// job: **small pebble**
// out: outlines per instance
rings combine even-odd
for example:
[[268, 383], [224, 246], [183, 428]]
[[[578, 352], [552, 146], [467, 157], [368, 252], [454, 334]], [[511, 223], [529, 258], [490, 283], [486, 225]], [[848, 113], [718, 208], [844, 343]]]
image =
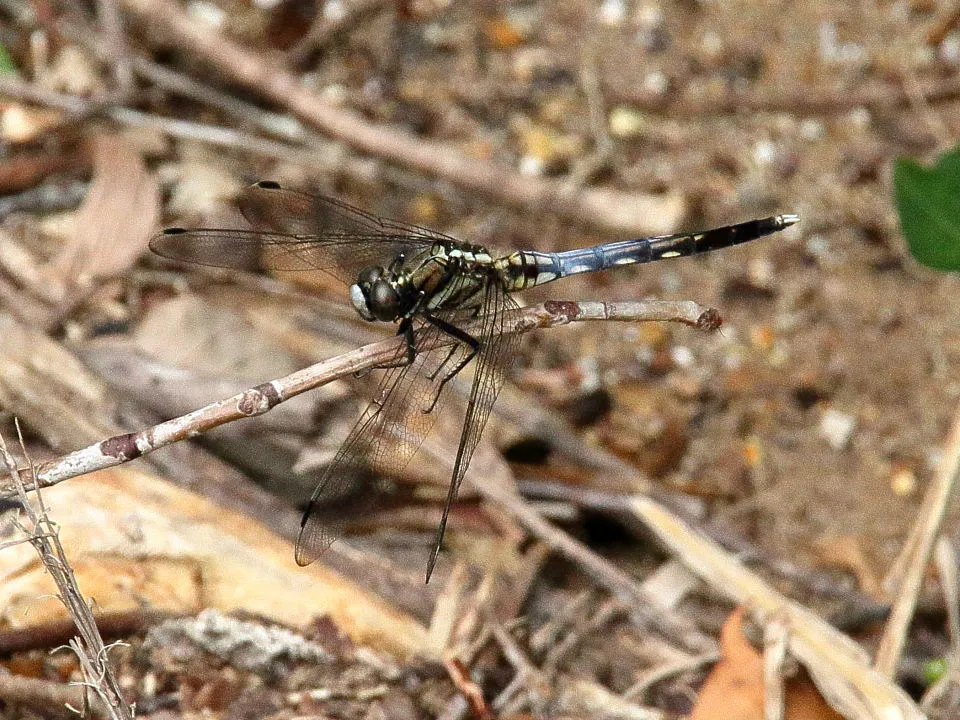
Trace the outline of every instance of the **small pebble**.
[[892, 490], [897, 496], [904, 497], [909, 497], [915, 493], [917, 486], [917, 479], [914, 473], [908, 468], [901, 468], [895, 472], [891, 479], [890, 484]]
[[212, 29], [222, 29], [227, 19], [227, 13], [223, 10], [212, 3], [208, 2], [193, 2], [187, 5], [187, 14], [192, 18]]
[[819, 120], [808, 118], [801, 122], [800, 127], [800, 133], [803, 138], [809, 141], [818, 140], [822, 138], [824, 134], [824, 124]]
[[664, 73], [657, 71], [651, 71], [646, 74], [643, 79], [643, 86], [645, 91], [653, 95], [664, 95], [667, 91], [669, 87], [669, 81], [667, 77]]
[[626, 14], [626, 6], [624, 0], [603, 0], [598, 12], [598, 17], [601, 23], [610, 27], [618, 27], [622, 24]]
[[849, 414], [833, 409], [826, 409], [821, 417], [820, 430], [821, 435], [833, 449], [839, 451], [845, 449], [849, 443], [856, 426], [856, 418]]
[[691, 350], [687, 347], [678, 345], [671, 348], [670, 357], [675, 364], [680, 367], [689, 367], [693, 365], [695, 361], [695, 358]]
[[648, 123], [644, 114], [629, 107], [624, 106], [620, 106], [613, 109], [610, 113], [608, 121], [609, 129], [612, 136], [618, 138], [632, 138], [640, 136], [648, 128]]

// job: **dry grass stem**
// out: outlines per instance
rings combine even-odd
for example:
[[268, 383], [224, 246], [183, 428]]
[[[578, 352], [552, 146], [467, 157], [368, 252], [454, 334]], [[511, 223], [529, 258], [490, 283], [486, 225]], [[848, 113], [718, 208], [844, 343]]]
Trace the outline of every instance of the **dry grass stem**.
[[827, 701], [839, 712], [850, 718], [891, 718], [921, 720], [923, 715], [909, 696], [889, 679], [871, 668], [869, 656], [858, 644], [805, 608], [782, 595], [744, 567], [737, 558], [689, 527], [666, 509], [645, 497], [635, 496], [631, 504], [634, 513], [686, 565], [713, 588], [737, 604], [747, 607], [757, 622], [764, 623], [775, 617], [783, 617], [789, 628], [789, 650], [808, 670]]
[[936, 473], [919, 512], [911, 533], [891, 575], [897, 580], [887, 582], [887, 589], [894, 599], [890, 615], [874, 661], [874, 666], [878, 672], [892, 678], [904, 646], [924, 576], [945, 516], [946, 510], [960, 471], [960, 409], [959, 407], [948, 435]]
[[[78, 657], [85, 679], [83, 686], [94, 692], [97, 702], [92, 703], [93, 710], [114, 720], [133, 720], [133, 710], [126, 702], [120, 690], [120, 685], [109, 659], [107, 649], [100, 634], [91, 610], [82, 595], [57, 533], [57, 528], [48, 515], [40, 493], [35, 493], [36, 507], [31, 502], [14, 459], [0, 435], [0, 456], [15, 488], [23, 511], [31, 523], [31, 528], [21, 527], [36, 550], [58, 589], [58, 596], [72, 617], [79, 635], [69, 641], [69, 646]], [[21, 436], [20, 442], [24, 455], [29, 459]], [[88, 702], [88, 693], [82, 695], [84, 707]]]

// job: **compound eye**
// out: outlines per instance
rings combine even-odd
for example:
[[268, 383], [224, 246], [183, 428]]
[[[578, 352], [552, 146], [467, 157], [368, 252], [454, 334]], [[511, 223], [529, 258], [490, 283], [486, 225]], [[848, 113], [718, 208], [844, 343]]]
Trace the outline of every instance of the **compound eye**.
[[369, 309], [379, 320], [386, 321], [392, 321], [398, 317], [400, 301], [399, 296], [395, 289], [390, 283], [385, 280], [379, 279], [373, 284], [368, 299]]
[[383, 269], [375, 266], [366, 268], [359, 273], [357, 284], [363, 287], [370, 287], [382, 277]]

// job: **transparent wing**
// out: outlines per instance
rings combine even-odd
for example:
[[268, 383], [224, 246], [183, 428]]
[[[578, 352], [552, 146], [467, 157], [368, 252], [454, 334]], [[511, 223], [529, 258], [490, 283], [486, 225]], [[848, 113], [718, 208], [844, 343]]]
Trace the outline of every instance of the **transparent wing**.
[[481, 329], [478, 336], [481, 345], [476, 359], [477, 365], [466, 410], [447, 498], [433, 548], [427, 565], [426, 582], [431, 577], [443, 539], [450, 509], [456, 497], [495, 401], [505, 381], [507, 366], [519, 349], [520, 335], [509, 331], [511, 316], [520, 309], [498, 281], [486, 285], [481, 320]]
[[427, 251], [438, 239], [449, 243], [453, 239], [427, 229], [375, 216], [329, 197], [287, 190], [272, 182], [261, 182], [245, 189], [236, 202], [253, 230], [208, 228], [194, 229], [170, 228], [151, 240], [150, 247], [156, 254], [175, 260], [232, 269], [292, 271], [326, 271], [348, 284], [354, 282], [360, 270], [371, 265], [385, 266], [400, 254], [411, 256]]
[[420, 242], [428, 244], [438, 240], [455, 241], [452, 237], [418, 226], [377, 216], [331, 197], [286, 189], [271, 181], [261, 181], [245, 188], [237, 199], [237, 204], [242, 214], [255, 228], [296, 235], [326, 235], [337, 236], [418, 238]]
[[[420, 447], [434, 424], [444, 398], [443, 383], [471, 355], [472, 349], [461, 341], [418, 352], [414, 364], [386, 370], [374, 398], [342, 446], [317, 488], [304, 516], [296, 551], [297, 562], [302, 565], [312, 562], [342, 533], [347, 519], [366, 509], [379, 490], [372, 471], [400, 472]], [[443, 536], [449, 513], [494, 402], [504, 382], [506, 365], [516, 352], [520, 336], [507, 332], [510, 314], [519, 307], [497, 282], [486, 285], [479, 315], [480, 330], [476, 337], [481, 345], [474, 359], [477, 365], [466, 410], [450, 486], [435, 544], [428, 563], [427, 581], [432, 572]], [[428, 347], [437, 342], [450, 340], [450, 336], [432, 324], [424, 323], [416, 335], [416, 347]], [[458, 327], [467, 324], [467, 313], [452, 311], [438, 315], [439, 319]]]
[[[434, 424], [443, 400], [441, 380], [469, 356], [471, 349], [461, 342], [456, 342], [436, 326], [422, 322], [415, 334], [415, 344], [419, 349], [413, 364], [385, 369], [373, 399], [343, 444], [315, 490], [302, 521], [296, 549], [296, 560], [301, 566], [311, 563], [342, 533], [349, 519], [368, 511], [379, 493], [384, 489], [376, 478], [379, 473], [394, 475], [400, 473], [421, 445]], [[401, 352], [395, 360], [402, 361], [405, 353]]]

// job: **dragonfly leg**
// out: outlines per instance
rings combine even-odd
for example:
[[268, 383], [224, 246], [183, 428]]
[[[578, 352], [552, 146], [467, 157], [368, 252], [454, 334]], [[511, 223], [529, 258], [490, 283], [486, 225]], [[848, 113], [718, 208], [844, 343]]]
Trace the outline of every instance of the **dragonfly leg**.
[[405, 318], [400, 324], [398, 328], [397, 335], [403, 335], [406, 343], [406, 349], [404, 357], [378, 366], [355, 372], [354, 377], [361, 378], [368, 374], [374, 369], [385, 369], [401, 367], [412, 365], [416, 357], [416, 347], [412, 322], [409, 318]]
[[[445, 384], [455, 377], [478, 353], [480, 348], [480, 341], [454, 325], [434, 316], [429, 313], [422, 313], [423, 318], [459, 342], [468, 346], [470, 351], [453, 369], [447, 372], [437, 385], [437, 389], [431, 404], [421, 411], [425, 414], [433, 412]], [[429, 377], [432, 381], [451, 359], [457, 349], [456, 344], [445, 359]]]

